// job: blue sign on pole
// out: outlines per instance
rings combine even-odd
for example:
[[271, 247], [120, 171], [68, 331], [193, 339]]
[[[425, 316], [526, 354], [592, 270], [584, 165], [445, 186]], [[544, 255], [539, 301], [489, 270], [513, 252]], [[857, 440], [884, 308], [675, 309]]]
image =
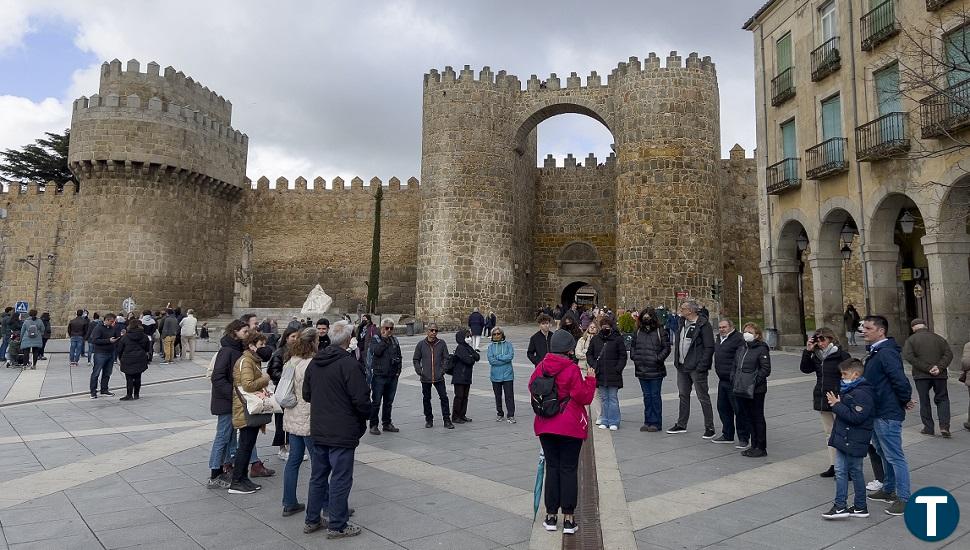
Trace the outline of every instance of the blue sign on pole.
[[15, 312], [18, 313], [27, 313], [28, 311], [28, 302], [26, 301], [17, 301], [15, 307]]

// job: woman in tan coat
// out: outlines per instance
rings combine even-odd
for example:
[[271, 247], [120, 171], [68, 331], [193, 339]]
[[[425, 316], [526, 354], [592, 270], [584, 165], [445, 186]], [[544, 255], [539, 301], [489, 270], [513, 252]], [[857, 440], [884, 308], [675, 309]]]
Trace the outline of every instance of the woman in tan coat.
[[[317, 350], [319, 339], [316, 328], [305, 328], [298, 334], [298, 338], [287, 346], [287, 357], [283, 370], [293, 369], [293, 392], [297, 401], [296, 405], [283, 411], [283, 428], [289, 435], [290, 452], [285, 466], [283, 478], [282, 515], [286, 517], [304, 511], [306, 505], [298, 502], [296, 492], [299, 472], [307, 447], [312, 444], [310, 436], [310, 404], [303, 399], [302, 391], [306, 370]], [[320, 520], [312, 518], [306, 523], [312, 523]]]
[[244, 348], [243, 354], [236, 362], [233, 368], [233, 385], [232, 404], [233, 426], [239, 430], [238, 442], [229, 494], [251, 494], [262, 487], [252, 482], [248, 477], [247, 468], [259, 431], [265, 431], [265, 426], [255, 427], [247, 427], [244, 409], [245, 405], [241, 400], [237, 388], [250, 393], [265, 394], [265, 389], [270, 381], [269, 375], [262, 372], [260, 350], [265, 347], [267, 338], [263, 333], [255, 332], [247, 335], [243, 342]]

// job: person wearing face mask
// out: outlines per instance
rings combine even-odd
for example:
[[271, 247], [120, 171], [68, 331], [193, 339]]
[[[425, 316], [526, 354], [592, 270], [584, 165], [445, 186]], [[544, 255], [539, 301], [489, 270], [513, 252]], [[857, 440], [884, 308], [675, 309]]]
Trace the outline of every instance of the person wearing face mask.
[[747, 457], [766, 457], [766, 422], [764, 412], [765, 399], [767, 388], [767, 379], [770, 375], [771, 369], [768, 345], [762, 340], [762, 332], [759, 326], [753, 323], [746, 323], [743, 328], [744, 345], [737, 350], [734, 365], [733, 388], [739, 408], [743, 409], [744, 415], [748, 418], [751, 428], [750, 447], [740, 454]]
[[537, 317], [537, 322], [539, 326], [539, 330], [531, 336], [527, 352], [527, 356], [533, 365], [537, 365], [548, 352], [552, 334], [551, 330], [552, 324], [552, 319], [550, 315], [543, 313]]
[[661, 429], [662, 415], [662, 407], [661, 388], [663, 380], [668, 374], [664, 363], [670, 352], [670, 347], [667, 341], [667, 333], [653, 309], [648, 306], [639, 313], [637, 325], [638, 329], [632, 340], [630, 356], [634, 363], [636, 376], [641, 387], [644, 406], [644, 424], [640, 427], [640, 432], [657, 432]]
[[458, 424], [472, 421], [466, 416], [468, 403], [468, 398], [472, 381], [472, 371], [475, 363], [479, 361], [481, 357], [479, 351], [473, 347], [473, 336], [474, 332], [469, 329], [462, 329], [456, 332], [457, 347], [455, 348], [453, 361], [452, 382], [454, 389], [454, 397], [452, 409], [452, 422]]
[[516, 423], [515, 416], [515, 404], [513, 392], [514, 371], [513, 367], [514, 349], [511, 343], [506, 341], [504, 330], [496, 326], [491, 333], [491, 342], [487, 350], [487, 357], [490, 367], [490, 379], [494, 394], [497, 414], [496, 421], [501, 422], [506, 419], [502, 398], [504, 393], [505, 408], [508, 413], [507, 421], [511, 424]]
[[[841, 348], [839, 340], [831, 329], [822, 327], [810, 338], [802, 354], [800, 369], [804, 374], [816, 374], [816, 383], [813, 390], [813, 409], [819, 411], [823, 428], [827, 441], [832, 431], [834, 423], [834, 416], [825, 396], [830, 392], [838, 397], [841, 377], [840, 365], [851, 356]], [[830, 465], [828, 469], [822, 472], [819, 476], [825, 478], [835, 477], [835, 469], [836, 451], [834, 447], [828, 446], [830, 457]]]
[[[262, 488], [250, 480], [247, 474], [247, 468], [259, 431], [265, 431], [265, 426], [255, 427], [247, 427], [244, 410], [245, 406], [238, 391], [232, 391], [232, 424], [239, 432], [238, 441], [229, 493], [234, 494], [250, 494]], [[233, 368], [233, 384], [246, 392], [255, 393], [263, 392], [270, 382], [270, 376], [262, 372], [260, 367], [264, 357], [269, 360], [273, 351], [266, 346], [266, 335], [258, 332], [250, 332], [243, 341], [244, 349], [242, 356], [237, 360]]]
[[569, 315], [563, 317], [560, 324], [560, 328], [570, 333], [573, 337], [575, 341], [578, 341], [583, 334], [583, 331], [579, 327], [577, 321], [575, 320], [575, 316], [567, 316]]
[[612, 431], [617, 431], [621, 420], [618, 396], [618, 392], [623, 386], [622, 374], [627, 362], [627, 353], [623, 339], [618, 333], [614, 321], [609, 317], [604, 317], [599, 322], [600, 328], [597, 337], [593, 338], [592, 342], [587, 351], [587, 364], [596, 372], [597, 386], [600, 390], [602, 423], [599, 428], [604, 429], [608, 428]]

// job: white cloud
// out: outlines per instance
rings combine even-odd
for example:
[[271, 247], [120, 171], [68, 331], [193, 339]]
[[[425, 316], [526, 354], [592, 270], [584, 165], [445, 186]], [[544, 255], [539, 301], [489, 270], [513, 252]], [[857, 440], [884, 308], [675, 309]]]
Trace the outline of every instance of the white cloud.
[[30, 7], [30, 3], [16, 0], [0, 0], [0, 53], [7, 49], [22, 46], [22, 41], [24, 36], [31, 31], [31, 27], [29, 23]]
[[7, 95], [1, 95], [0, 100], [0, 117], [4, 122], [0, 126], [0, 150], [5, 150], [9, 148], [19, 148], [36, 140], [46, 131], [59, 132], [70, 126], [71, 110], [71, 103], [66, 103], [54, 98], [48, 98], [36, 103], [26, 98]]

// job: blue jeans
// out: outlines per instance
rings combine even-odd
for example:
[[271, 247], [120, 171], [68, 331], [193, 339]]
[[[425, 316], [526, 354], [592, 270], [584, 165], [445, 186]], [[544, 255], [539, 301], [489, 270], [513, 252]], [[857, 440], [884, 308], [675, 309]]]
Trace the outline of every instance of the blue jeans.
[[[236, 431], [232, 424], [232, 413], [222, 414], [217, 416], [216, 434], [214, 438], [210, 455], [209, 468], [213, 470], [222, 468], [223, 464], [232, 464], [232, 460], [235, 454], [237, 444]], [[251, 455], [250, 464], [259, 461], [255, 446]]]
[[601, 400], [601, 417], [604, 425], [608, 426], [619, 425], [620, 421], [620, 411], [618, 397], [618, 392], [620, 388], [604, 386], [599, 388]]
[[284, 468], [283, 479], [283, 486], [282, 507], [287, 508], [294, 507], [298, 502], [296, 493], [299, 473], [307, 447], [312, 445], [312, 439], [308, 436], [300, 436], [289, 434], [288, 440], [289, 446], [289, 456]]
[[83, 337], [79, 336], [70, 336], [70, 341], [69, 362], [72, 364], [77, 363], [79, 360], [83, 350], [84, 342]]
[[854, 508], [866, 508], [866, 485], [863, 470], [863, 457], [853, 457], [836, 448], [835, 459], [835, 471], [836, 493], [834, 503], [835, 507], [840, 509], [846, 507], [848, 495], [848, 484], [851, 477], [854, 494]]
[[910, 474], [902, 447], [902, 440], [901, 436], [902, 422], [897, 420], [877, 418], [874, 420], [873, 443], [882, 459], [884, 471], [883, 491], [896, 494], [898, 499], [907, 502], [910, 496]]
[[89, 388], [92, 395], [96, 394], [98, 390], [98, 381], [100, 375], [100, 390], [102, 394], [108, 392], [109, 381], [113, 368], [113, 354], [109, 353], [94, 353], [94, 364], [90, 380]]
[[9, 335], [2, 337], [2, 342], [0, 342], [0, 360], [6, 360], [8, 347], [9, 346], [10, 336]]
[[90, 364], [92, 361], [94, 353], [94, 345], [92, 342], [88, 342], [87, 345], [87, 353], [88, 363]]
[[661, 377], [657, 379], [639, 379], [643, 397], [644, 405], [644, 425], [660, 427], [662, 420], [662, 407], [661, 388], [663, 380]]
[[329, 520], [328, 525], [329, 530], [342, 531], [347, 525], [349, 514], [348, 498], [352, 487], [355, 449], [349, 448], [324, 446], [315, 443], [309, 446], [311, 458], [311, 477], [309, 483], [309, 492], [306, 510], [306, 524], [320, 523], [322, 513], [326, 512]]

